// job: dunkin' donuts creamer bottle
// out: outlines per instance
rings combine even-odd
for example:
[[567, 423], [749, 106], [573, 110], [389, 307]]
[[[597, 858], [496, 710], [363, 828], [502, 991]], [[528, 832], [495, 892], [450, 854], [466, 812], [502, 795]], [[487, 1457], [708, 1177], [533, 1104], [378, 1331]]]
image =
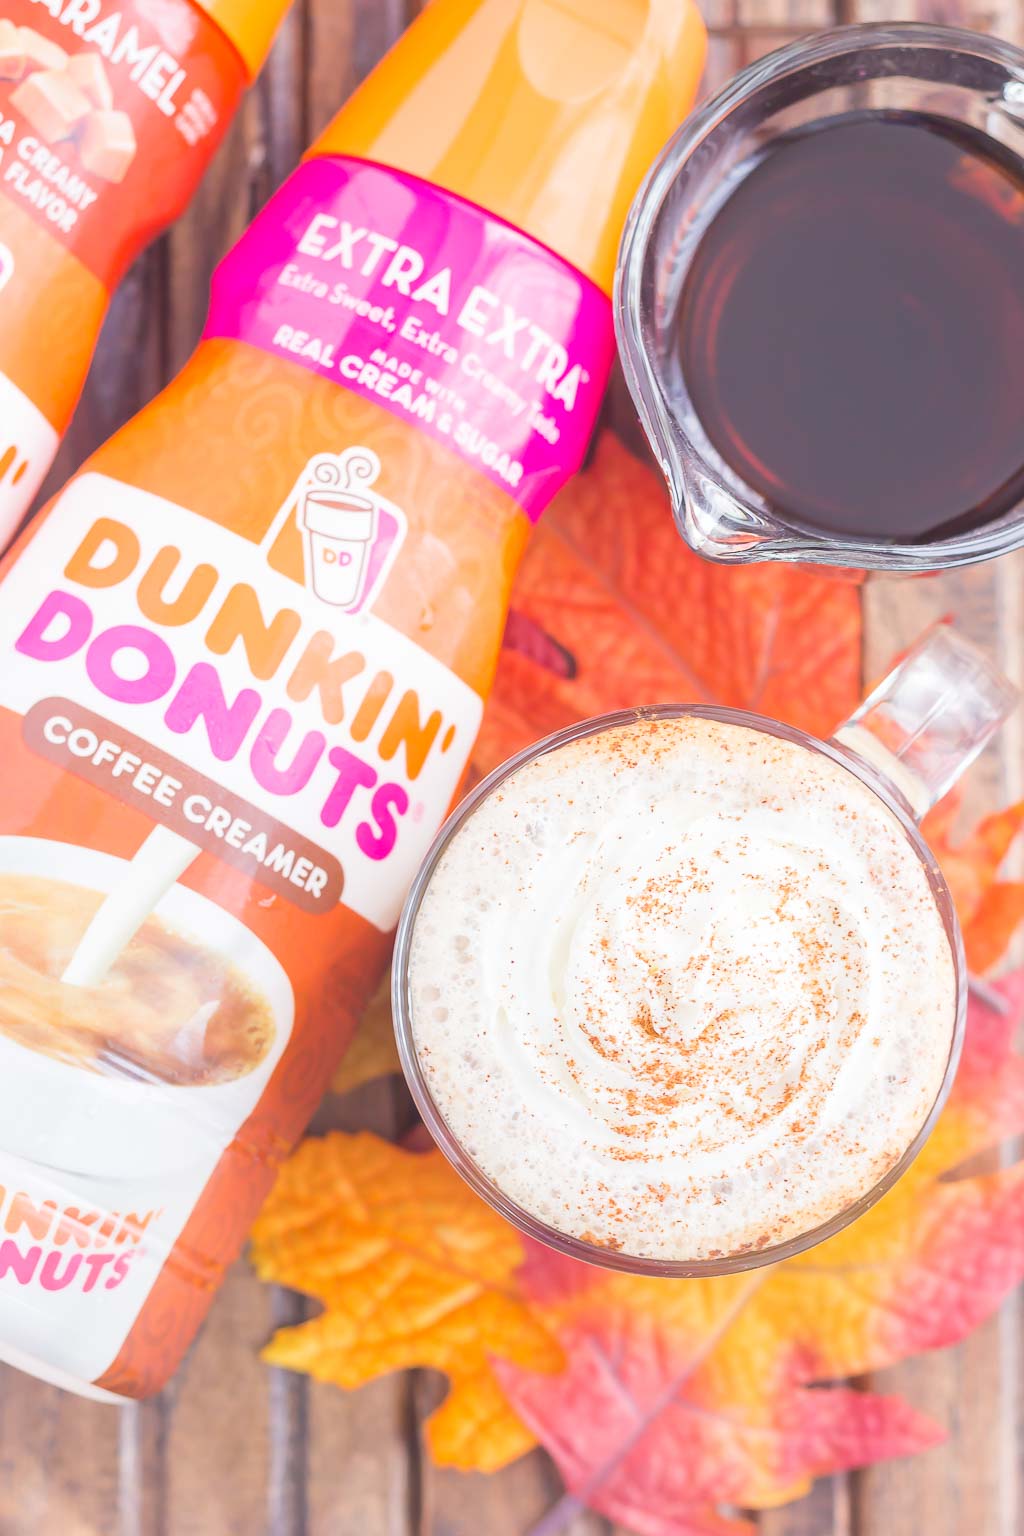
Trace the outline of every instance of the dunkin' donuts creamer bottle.
[[531, 525], [582, 460], [613, 354], [609, 295], [619, 229], [646, 164], [692, 100], [703, 56], [703, 26], [684, 0], [434, 0], [218, 270], [205, 338], [181, 376], [94, 456], [28, 530], [0, 575], [0, 1355], [77, 1389], [136, 1397], [160, 1387], [179, 1361], [282, 1158], [311, 1114], [385, 960], [405, 890], [461, 783], [498, 656], [510, 585]]
[[7, 544], [36, 494], [78, 401], [112, 291], [137, 253], [184, 209], [267, 52], [291, 0], [0, 0], [0, 550]]

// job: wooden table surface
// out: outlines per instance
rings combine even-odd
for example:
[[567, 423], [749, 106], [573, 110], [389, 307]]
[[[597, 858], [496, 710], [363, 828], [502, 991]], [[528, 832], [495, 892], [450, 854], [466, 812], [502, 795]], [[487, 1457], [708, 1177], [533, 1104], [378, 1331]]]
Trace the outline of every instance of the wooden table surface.
[[[350, 1395], [259, 1364], [257, 1350], [275, 1324], [303, 1317], [303, 1300], [259, 1285], [241, 1262], [229, 1278], [185, 1367], [161, 1398], [123, 1410], [85, 1402], [0, 1367], [0, 1536], [376, 1536], [523, 1536], [560, 1494], [559, 1479], [541, 1452], [491, 1479], [436, 1471], [424, 1455], [418, 1424], [437, 1400], [438, 1383], [425, 1372], [392, 1377]], [[301, 151], [418, 8], [412, 0], [298, 0], [273, 56], [186, 218], [138, 262], [116, 299], [81, 410], [52, 481], [55, 485], [184, 363], [201, 329], [211, 269], [295, 163]], [[806, 1501], [760, 1517], [762, 1536], [1020, 1536], [1024, 1529], [1024, 1307], [1018, 1297], [960, 1348], [918, 1359], [881, 1375], [878, 1386], [900, 1393], [948, 1427], [948, 1445], [916, 1459], [821, 1482]], [[1024, 42], [1024, 0], [735, 0], [703, 0], [711, 37], [706, 88], [713, 89], [758, 55], [802, 33], [842, 22], [912, 17], [955, 22]], [[952, 611], [1018, 681], [1024, 671], [1024, 560], [1014, 558], [929, 582], [873, 585], [866, 596], [865, 672], [872, 673], [934, 617]], [[1018, 719], [970, 776], [969, 800], [976, 810], [1024, 794], [1024, 720]], [[410, 1121], [403, 1089], [386, 1081], [323, 1107], [316, 1124], [392, 1132]], [[585, 1514], [566, 1528], [567, 1536], [621, 1536], [605, 1520]]]

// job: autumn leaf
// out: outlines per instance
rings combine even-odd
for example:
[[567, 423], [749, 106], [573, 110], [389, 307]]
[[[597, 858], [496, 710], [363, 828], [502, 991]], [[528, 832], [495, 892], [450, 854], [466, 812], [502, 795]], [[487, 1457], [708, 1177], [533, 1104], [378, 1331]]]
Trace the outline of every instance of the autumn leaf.
[[261, 1278], [300, 1290], [322, 1303], [324, 1310], [309, 1322], [278, 1332], [263, 1353], [266, 1361], [353, 1389], [387, 1372], [422, 1365], [448, 1374], [451, 1392], [426, 1426], [431, 1452], [440, 1464], [491, 1471], [521, 1455], [535, 1443], [499, 1388], [491, 1362], [505, 1358], [532, 1372], [557, 1370], [562, 1363], [561, 1351], [549, 1332], [521, 1301], [515, 1276], [524, 1254], [517, 1233], [478, 1199], [438, 1152], [408, 1153], [372, 1135], [335, 1135], [305, 1141], [285, 1166], [252, 1234], [252, 1259]]
[[683, 1536], [712, 1529], [720, 1504], [764, 1508], [802, 1495], [814, 1477], [934, 1444], [940, 1432], [898, 1400], [813, 1384], [882, 1369], [912, 1354], [957, 1342], [989, 1316], [1024, 1275], [1024, 1164], [973, 1178], [944, 1178], [975, 1153], [1024, 1131], [1024, 1063], [1011, 1049], [1024, 1002], [1024, 975], [1018, 973], [997, 987], [1009, 1007], [1005, 1014], [972, 1000], [962, 1067], [935, 1133], [910, 1171], [879, 1203], [845, 1231], [788, 1262], [729, 1279], [678, 1282], [606, 1275], [531, 1244], [521, 1280], [535, 1312], [559, 1336], [568, 1364], [556, 1377], [542, 1378], [506, 1361], [494, 1367], [513, 1406], [558, 1462], [569, 1490], [566, 1502], [540, 1528], [551, 1536], [580, 1502], [646, 1536]]
[[[1024, 1130], [1024, 1066], [1010, 1045], [1024, 999], [1024, 980], [1001, 982], [1007, 1013], [972, 1000], [965, 1053], [950, 1101], [919, 1159], [885, 1199], [843, 1233], [787, 1263], [729, 1279], [666, 1282], [619, 1276], [574, 1263], [520, 1238], [474, 1196], [435, 1152], [399, 1151], [367, 1135], [309, 1142], [287, 1166], [254, 1234], [254, 1258], [263, 1277], [301, 1289], [324, 1305], [318, 1318], [274, 1337], [266, 1358], [349, 1388], [410, 1364], [446, 1370], [452, 1391], [427, 1428], [434, 1459], [462, 1468], [495, 1469], [542, 1440], [560, 1467], [569, 1492], [534, 1535], [551, 1536], [584, 1504], [646, 1536], [727, 1536], [750, 1528], [733, 1513], [798, 1498], [818, 1475], [933, 1445], [941, 1431], [900, 1400], [831, 1384], [960, 1339], [987, 1317], [1024, 1273], [1024, 1168], [967, 1178], [951, 1176], [973, 1155]], [[495, 687], [473, 762], [478, 776], [527, 743], [585, 716], [643, 702], [713, 701], [763, 712], [825, 736], [854, 708], [860, 693], [860, 610], [857, 590], [789, 567], [719, 568], [691, 555], [673, 529], [661, 483], [608, 435], [599, 442], [594, 466], [562, 495], [533, 538], [517, 586]], [[962, 842], [953, 835], [959, 800], [953, 795], [932, 813], [925, 829], [951, 884], [975, 971], [999, 960], [1024, 913], [1024, 884], [999, 879], [1000, 867], [1024, 821], [1024, 803], [986, 819]], [[337, 1086], [345, 1089], [395, 1067], [386, 991], [380, 992]]]
[[402, 1071], [392, 1021], [389, 972], [383, 980], [364, 1011], [354, 1038], [334, 1075], [331, 1088], [338, 1094], [346, 1094], [374, 1079]]
[[972, 1000], [963, 1059], [949, 1103], [918, 1161], [888, 1195], [847, 1231], [785, 1264], [722, 1280], [661, 1281], [606, 1274], [520, 1238], [469, 1190], [436, 1152], [406, 1153], [368, 1135], [308, 1141], [287, 1165], [254, 1233], [254, 1258], [262, 1277], [303, 1290], [325, 1306], [319, 1318], [277, 1334], [265, 1358], [348, 1388], [407, 1365], [428, 1365], [449, 1373], [453, 1391], [427, 1428], [431, 1451], [442, 1464], [493, 1471], [541, 1440], [561, 1467], [569, 1492], [536, 1533], [553, 1536], [581, 1502], [647, 1536], [728, 1536], [745, 1528], [718, 1506], [768, 1507], [800, 1495], [817, 1475], [934, 1445], [941, 1432], [899, 1399], [815, 1384], [879, 1369], [917, 1352], [954, 1343], [988, 1317], [1024, 1272], [1024, 1168], [971, 1178], [945, 1177], [982, 1149], [1024, 1131], [1024, 1064], [1011, 1047], [1024, 1002], [1024, 974], [999, 982], [1006, 1013]]
[[[543, 1388], [499, 1364], [498, 1371], [519, 1408], [552, 1455], [570, 1492], [533, 1534], [556, 1531], [580, 1508], [590, 1507], [643, 1536], [683, 1536], [754, 1532], [750, 1524], [724, 1517], [715, 1506], [759, 1503], [764, 1508], [801, 1493], [811, 1478], [840, 1468], [924, 1449], [942, 1438], [935, 1428], [898, 1399], [837, 1388], [813, 1390], [784, 1383], [763, 1391], [755, 1413], [748, 1402], [742, 1415], [707, 1398], [689, 1383], [699, 1368], [688, 1355], [688, 1340], [678, 1325], [610, 1296], [588, 1316], [564, 1325], [561, 1335], [572, 1365]], [[703, 1342], [697, 1335], [691, 1343], [699, 1352]]]
[[953, 791], [924, 821], [922, 831], [938, 860], [952, 892], [961, 924], [969, 969], [983, 974], [1001, 958], [1024, 917], [1024, 882], [998, 880], [1000, 867], [1024, 824], [1024, 800], [984, 818], [963, 842], [954, 842], [954, 826], [961, 800], [960, 791]]
[[860, 700], [860, 599], [856, 588], [789, 565], [719, 566], [703, 560], [687, 547], [674, 527], [663, 482], [607, 431], [599, 440], [592, 468], [574, 479], [547, 512], [532, 537], [516, 584], [506, 641], [473, 760], [478, 773], [487, 771], [536, 739], [587, 716], [640, 704], [704, 702], [748, 709], [827, 737]]

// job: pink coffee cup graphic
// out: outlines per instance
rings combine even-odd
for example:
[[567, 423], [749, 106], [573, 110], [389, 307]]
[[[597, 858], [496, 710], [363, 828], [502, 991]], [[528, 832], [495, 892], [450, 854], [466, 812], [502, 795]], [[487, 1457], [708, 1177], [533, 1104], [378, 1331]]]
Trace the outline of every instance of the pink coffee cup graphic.
[[370, 551], [376, 537], [377, 509], [373, 502], [349, 492], [317, 489], [308, 492], [303, 503], [303, 523], [310, 540], [310, 571], [314, 591], [320, 599], [335, 606], [350, 607], [357, 603], [362, 591]]
[[362, 598], [369, 573], [371, 553], [379, 534], [379, 507], [375, 498], [359, 493], [374, 483], [381, 468], [375, 454], [366, 449], [352, 449], [337, 457], [323, 456], [311, 467], [312, 473], [300, 493], [299, 520], [304, 535], [307, 581], [318, 598], [335, 607], [352, 610]]

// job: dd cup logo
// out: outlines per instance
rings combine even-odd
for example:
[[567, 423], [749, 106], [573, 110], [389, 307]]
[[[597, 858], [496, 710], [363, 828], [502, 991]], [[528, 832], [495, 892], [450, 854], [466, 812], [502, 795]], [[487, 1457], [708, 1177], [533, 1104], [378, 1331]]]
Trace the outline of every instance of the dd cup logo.
[[[149, 913], [125, 965], [115, 965], [102, 989], [76, 988], [77, 1003], [36, 1011], [31, 971], [5, 955], [5, 986], [12, 1002], [0, 1040], [0, 1136], [5, 1172], [0, 1263], [8, 1281], [0, 1293], [3, 1359], [81, 1392], [111, 1364], [220, 1156], [257, 1105], [289, 1041], [295, 1011], [291, 984], [275, 957], [241, 922], [194, 891], [174, 883]], [[0, 890], [6, 913], [5, 946], [24, 943], [32, 924], [31, 902], [47, 902], [46, 924], [52, 940], [75, 899], [92, 892], [101, 897], [130, 885], [138, 874], [128, 862], [105, 853], [40, 838], [0, 837]], [[230, 1039], [214, 1021], [226, 998], [214, 991], [216, 956], [231, 955], [237, 998], [251, 1013]], [[164, 1040], [146, 1010], [146, 993], [160, 998], [163, 1019], [191, 994], [201, 1000]], [[60, 1334], [61, 1371], [50, 1368], [55, 1330]], [[127, 1009], [111, 1014], [123, 995]]]
[[429, 854], [402, 914], [394, 963], [394, 1012], [404, 1071], [426, 1122], [445, 1154], [482, 1197], [527, 1233], [574, 1257], [626, 1272], [680, 1276], [730, 1273], [788, 1257], [835, 1233], [876, 1201], [911, 1163], [931, 1129], [953, 1081], [963, 1033], [967, 982], [961, 938], [947, 885], [915, 824], [986, 744], [1017, 696], [977, 650], [942, 626], [925, 638], [828, 744], [761, 717], [725, 709], [665, 706], [604, 716], [555, 735], [496, 770], [454, 813]]
[[322, 454], [311, 460], [294, 493], [303, 540], [306, 584], [322, 602], [350, 614], [368, 605], [393, 563], [405, 531], [406, 519], [399, 509], [375, 494], [368, 494], [380, 474], [380, 462], [376, 454], [367, 448], [353, 447], [338, 455]]
[[304, 525], [309, 538], [308, 568], [314, 592], [323, 601], [347, 611], [357, 605], [361, 592], [369, 549], [376, 535], [376, 509], [373, 503], [346, 492], [311, 491], [307, 493], [304, 503]]

